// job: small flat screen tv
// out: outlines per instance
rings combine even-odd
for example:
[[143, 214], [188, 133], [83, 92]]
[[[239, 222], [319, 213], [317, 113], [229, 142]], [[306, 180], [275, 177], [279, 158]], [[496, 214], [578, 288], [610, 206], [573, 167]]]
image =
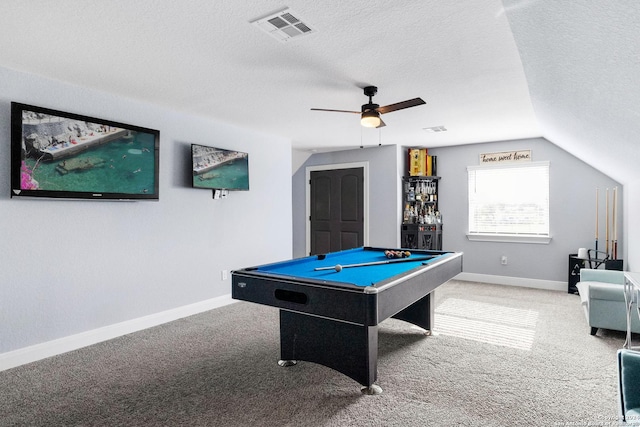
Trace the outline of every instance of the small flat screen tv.
[[224, 149], [205, 146], [196, 144], [191, 144], [192, 162], [192, 184], [194, 188], [230, 190], [249, 190], [249, 164], [248, 153]]
[[159, 200], [159, 131], [136, 126], [12, 102], [11, 107], [11, 197], [33, 197], [106, 200]]

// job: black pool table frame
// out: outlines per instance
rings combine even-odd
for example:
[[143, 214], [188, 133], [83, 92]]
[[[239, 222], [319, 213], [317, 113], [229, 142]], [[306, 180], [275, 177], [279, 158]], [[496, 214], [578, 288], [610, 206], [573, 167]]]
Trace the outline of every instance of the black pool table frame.
[[434, 307], [433, 290], [462, 271], [462, 253], [438, 251], [411, 250], [414, 255], [441, 255], [438, 259], [371, 286], [366, 287], [280, 275], [262, 273], [255, 267], [232, 271], [232, 298], [277, 307], [280, 311], [281, 366], [291, 366], [299, 360], [314, 362], [334, 369], [346, 375], [363, 385], [362, 393], [377, 394], [382, 391], [375, 383], [377, 378], [378, 328], [379, 323], [390, 317], [406, 321], [430, 331], [433, 326]]

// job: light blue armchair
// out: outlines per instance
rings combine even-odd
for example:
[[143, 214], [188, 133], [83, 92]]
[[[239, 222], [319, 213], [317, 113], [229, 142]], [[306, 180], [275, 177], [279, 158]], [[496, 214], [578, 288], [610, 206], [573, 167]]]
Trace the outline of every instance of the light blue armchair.
[[[580, 281], [577, 286], [588, 323], [591, 328], [590, 335], [595, 335], [599, 328], [612, 330], [627, 331], [627, 322], [624, 292], [624, 271], [613, 270], [580, 269]], [[631, 332], [640, 333], [640, 320], [637, 315], [631, 315]]]
[[640, 352], [626, 349], [622, 349], [617, 352], [618, 362], [619, 396], [619, 401], [622, 420], [630, 424], [636, 425], [640, 423]]

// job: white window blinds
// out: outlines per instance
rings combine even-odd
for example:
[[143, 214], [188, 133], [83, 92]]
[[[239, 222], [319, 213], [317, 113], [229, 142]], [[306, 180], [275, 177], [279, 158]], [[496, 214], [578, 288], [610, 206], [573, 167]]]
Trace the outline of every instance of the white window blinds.
[[533, 162], [504, 165], [480, 166], [468, 166], [469, 234], [502, 235], [533, 236], [549, 236], [549, 162]]

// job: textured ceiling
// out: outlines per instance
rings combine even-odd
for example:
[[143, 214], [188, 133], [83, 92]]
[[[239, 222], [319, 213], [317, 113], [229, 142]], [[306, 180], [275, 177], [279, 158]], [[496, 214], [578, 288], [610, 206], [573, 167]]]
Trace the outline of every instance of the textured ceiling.
[[[371, 1], [245, 0], [224, 1], [122, 0], [100, 1], [74, 0], [4, 0], [0, 6], [0, 65], [150, 102], [289, 138], [295, 148], [326, 150], [355, 147], [363, 144], [444, 145], [539, 136], [519, 55], [499, 0], [477, 0], [465, 2], [417, 1]], [[356, 110], [367, 101], [361, 88], [368, 85], [379, 86], [374, 102], [385, 105], [421, 96], [428, 104], [382, 116], [387, 126], [381, 130], [361, 128], [357, 115], [309, 111], [311, 107]], [[287, 6], [317, 31], [313, 34], [285, 43], [279, 42], [251, 25], [250, 21]], [[426, 133], [423, 128], [444, 125], [449, 131], [435, 134]]]
[[[543, 136], [621, 181], [633, 179], [639, 121], [638, 6], [636, 0], [599, 1], [507, 0], [471, 0], [457, 3], [431, 0], [385, 1], [232, 0], [225, 1], [119, 0], [2, 0], [0, 7], [0, 65], [206, 117], [290, 139], [295, 149], [325, 151], [379, 144], [422, 145], [432, 147]], [[361, 128], [357, 115], [310, 111], [310, 107], [356, 110], [367, 101], [361, 87], [374, 84], [380, 88], [374, 102], [385, 105], [421, 96], [428, 104], [383, 115], [387, 126], [381, 130]], [[250, 21], [288, 6], [317, 32], [282, 44], [251, 25]], [[626, 157], [602, 156], [602, 141], [612, 136]], [[426, 133], [423, 128], [445, 126], [448, 132]]]
[[633, 0], [599, 1], [595, 0], [558, 1], [549, 0], [504, 0], [515, 39], [518, 45], [530, 90], [532, 102], [543, 136], [587, 163], [592, 165], [622, 183], [640, 182], [640, 31], [640, 2]]

